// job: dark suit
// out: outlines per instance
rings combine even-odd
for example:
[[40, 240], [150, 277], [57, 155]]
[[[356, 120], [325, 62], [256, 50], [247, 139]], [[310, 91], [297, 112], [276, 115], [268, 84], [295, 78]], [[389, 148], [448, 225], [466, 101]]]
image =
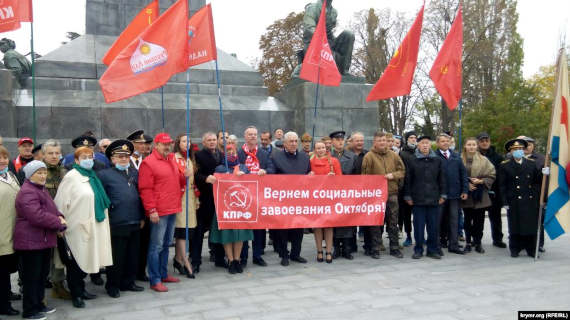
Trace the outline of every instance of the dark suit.
[[[196, 153], [195, 157], [198, 170], [195, 175], [195, 181], [200, 193], [199, 199], [200, 201], [200, 206], [197, 211], [197, 225], [192, 238], [192, 243], [191, 262], [194, 267], [200, 266], [201, 261], [204, 233], [209, 230], [211, 225], [213, 216], [215, 213], [215, 208], [212, 185], [206, 182], [207, 177], [214, 174], [217, 166], [223, 163], [223, 155], [217, 148], [213, 153], [206, 149], [202, 149]], [[212, 244], [216, 262], [218, 264], [223, 263], [224, 255], [224, 251], [222, 245], [218, 244]]]

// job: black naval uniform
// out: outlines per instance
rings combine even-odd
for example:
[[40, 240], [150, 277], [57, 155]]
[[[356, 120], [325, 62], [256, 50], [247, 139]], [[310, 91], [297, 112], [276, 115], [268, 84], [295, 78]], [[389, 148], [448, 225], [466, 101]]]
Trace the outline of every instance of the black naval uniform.
[[538, 223], [538, 203], [536, 200], [540, 195], [540, 191], [541, 173], [537, 168], [534, 161], [523, 158], [520, 164], [511, 158], [504, 161], [500, 164], [499, 176], [500, 192], [503, 205], [509, 207], [507, 214], [509, 235], [509, 248], [513, 257], [517, 257], [521, 250], [525, 249], [529, 256], [534, 256], [536, 243], [536, 238]]

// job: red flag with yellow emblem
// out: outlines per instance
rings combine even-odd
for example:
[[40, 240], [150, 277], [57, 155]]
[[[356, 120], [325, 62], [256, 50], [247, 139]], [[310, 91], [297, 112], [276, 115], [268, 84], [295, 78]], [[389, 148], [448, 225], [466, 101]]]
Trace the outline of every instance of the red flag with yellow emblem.
[[189, 67], [188, 24], [188, 0], [179, 0], [130, 43], [113, 61], [99, 81], [106, 103], [109, 103], [128, 98], [157, 88], [165, 84], [174, 74], [185, 71]]
[[203, 7], [191, 17], [188, 23], [189, 27], [189, 35], [190, 39], [189, 52], [189, 56], [190, 66], [198, 65], [210, 61], [217, 59], [217, 52], [215, 40], [215, 36], [213, 22], [211, 4], [208, 4]]
[[20, 16], [18, 2], [17, 0], [0, 0], [0, 33], [15, 30], [20, 28]]
[[386, 99], [399, 96], [407, 95], [410, 93], [414, 73], [416, 68], [423, 19], [424, 7], [423, 5], [411, 28], [398, 49], [390, 61], [384, 72], [379, 80], [371, 90], [367, 98], [367, 102]]
[[457, 15], [435, 61], [429, 74], [437, 90], [446, 103], [450, 110], [454, 110], [458, 104], [462, 94], [462, 57], [463, 35], [462, 8], [460, 4]]
[[140, 11], [131, 22], [123, 31], [110, 48], [105, 55], [102, 60], [105, 65], [109, 66], [122, 50], [126, 47], [151, 24], [159, 17], [159, 5], [158, 0], [154, 0]]

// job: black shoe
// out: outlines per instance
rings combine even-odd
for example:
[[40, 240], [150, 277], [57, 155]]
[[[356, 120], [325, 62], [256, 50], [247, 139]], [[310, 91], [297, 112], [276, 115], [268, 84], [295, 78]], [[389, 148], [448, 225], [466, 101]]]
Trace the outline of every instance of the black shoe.
[[307, 263], [307, 260], [300, 256], [299, 257], [291, 258], [289, 258], [293, 261], [300, 263]]
[[106, 290], [108, 295], [112, 298], [118, 298], [120, 297], [120, 293], [119, 289], [114, 288], [112, 289], [108, 289]]
[[337, 259], [340, 255], [341, 257], [341, 250], [339, 246], [334, 246], [333, 252], [332, 255], [333, 259]]
[[367, 249], [364, 250], [364, 255], [367, 256], [371, 256], [372, 252], [371, 254], [371, 250]]
[[180, 263], [175, 259], [173, 259], [173, 268], [179, 272], [179, 274], [184, 275], [186, 275], [183, 265]]
[[121, 287], [121, 291], [141, 292], [144, 291], [144, 287], [140, 286], [137, 285], [133, 283], [132, 285], [122, 288]]
[[390, 250], [390, 255], [393, 256], [397, 258], [403, 258], [403, 254], [401, 253], [399, 249], [392, 249], [394, 250]]
[[412, 255], [412, 259], [418, 259], [422, 258], [423, 254], [416, 252]]
[[191, 279], [195, 279], [195, 277], [194, 273], [190, 270], [187, 269], [185, 265], [184, 267], [184, 271], [187, 278]]
[[196, 274], [200, 272], [200, 265], [193, 265], [191, 266], [194, 274]]
[[434, 259], [440, 260], [441, 259], [441, 255], [440, 255], [437, 253], [428, 253], [426, 256], [431, 258]]
[[149, 281], [149, 279], [147, 275], [142, 275], [144, 276], [138, 276], [137, 279], [138, 281], [147, 282]]
[[45, 314], [51, 314], [55, 312], [56, 312], [56, 308], [54, 307], [45, 306], [38, 312]]
[[497, 242], [493, 242], [493, 246], [500, 248], [506, 248], [507, 246], [503, 241], [499, 241]]
[[9, 294], [9, 301], [17, 301], [22, 299], [22, 295], [20, 294], [15, 293], [11, 292]]
[[11, 316], [19, 315], [21, 313], [18, 310], [14, 309], [10, 306], [8, 308], [0, 311], [0, 315], [4, 315]]
[[344, 250], [344, 252], [343, 257], [348, 260], [353, 260], [354, 258], [355, 257], [351, 254], [350, 250]]
[[453, 253], [461, 255], [464, 255], [465, 253], [464, 251], [458, 248], [456, 249], [449, 249], [448, 251], [449, 253]]
[[481, 254], [485, 253], [485, 251], [481, 245], [482, 244], [477, 244], [475, 247], [475, 251]]
[[243, 259], [239, 261], [239, 263], [242, 269], [246, 268], [248, 263], [247, 260], [248, 259]]
[[85, 308], [85, 304], [84, 300], [80, 297], [73, 297], [72, 299], [72, 303], [75, 308]]
[[332, 264], [333, 260], [332, 253], [330, 252], [326, 252], [326, 257], [325, 259], [326, 263], [330, 264], [331, 262]]
[[236, 261], [232, 261], [229, 263], [228, 272], [231, 274], [236, 274], [238, 272], [236, 268]]
[[289, 259], [287, 257], [283, 257], [281, 260], [281, 265], [284, 266], [289, 266]]
[[441, 242], [440, 244], [441, 248], [448, 248], [448, 246], [447, 242]]
[[512, 253], [510, 254], [512, 258], [516, 258], [519, 257], [519, 253], [514, 252], [510, 252]]
[[467, 253], [471, 252], [472, 250], [472, 248], [470, 244], [467, 244], [465, 247], [464, 252]]
[[47, 280], [46, 280], [45, 284], [45, 288], [48, 289], [54, 288], [53, 287], [53, 285], [51, 281]]
[[104, 282], [100, 275], [96, 275], [91, 277], [91, 281], [94, 285], [98, 286], [102, 286], [104, 283]]
[[324, 262], [323, 253], [323, 251], [318, 251], [317, 254], [317, 262], [321, 263]]
[[82, 295], [81, 298], [85, 300], [91, 300], [96, 298], [98, 296], [94, 294], [92, 294], [90, 293], [85, 290], [84, 290]]
[[544, 253], [546, 250], [545, 251], [544, 247], [540, 246], [542, 247], [539, 247], [539, 252]]
[[264, 259], [260, 257], [261, 258], [253, 258], [252, 260], [253, 264], [264, 267], [268, 265], [267, 264], [264, 260]]
[[379, 251], [372, 251], [370, 255], [371, 258], [376, 259], [380, 259], [380, 255]]
[[24, 316], [23, 319], [42, 320], [48, 319], [47, 318], [44, 314], [40, 313], [38, 313], [33, 315], [28, 316]]
[[223, 263], [221, 262], [216, 262], [215, 265], [216, 267], [225, 268], [229, 268], [229, 266], [228, 261], [227, 263], [224, 259]]

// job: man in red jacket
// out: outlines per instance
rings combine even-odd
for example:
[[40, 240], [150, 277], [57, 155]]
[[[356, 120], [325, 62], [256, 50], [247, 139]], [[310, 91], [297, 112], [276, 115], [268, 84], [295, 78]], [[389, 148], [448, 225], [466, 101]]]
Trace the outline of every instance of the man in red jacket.
[[182, 175], [174, 159], [174, 155], [171, 151], [173, 141], [168, 133], [159, 133], [154, 137], [155, 148], [151, 155], [145, 158], [140, 166], [139, 175], [139, 190], [143, 203], [145, 211], [151, 222], [150, 231], [150, 240], [147, 265], [151, 288], [158, 292], [165, 292], [169, 290], [163, 283], [179, 282], [179, 279], [168, 275], [167, 270], [169, 244], [173, 236], [176, 213], [181, 211], [181, 199], [184, 191], [185, 177], [193, 173], [188, 170]]

